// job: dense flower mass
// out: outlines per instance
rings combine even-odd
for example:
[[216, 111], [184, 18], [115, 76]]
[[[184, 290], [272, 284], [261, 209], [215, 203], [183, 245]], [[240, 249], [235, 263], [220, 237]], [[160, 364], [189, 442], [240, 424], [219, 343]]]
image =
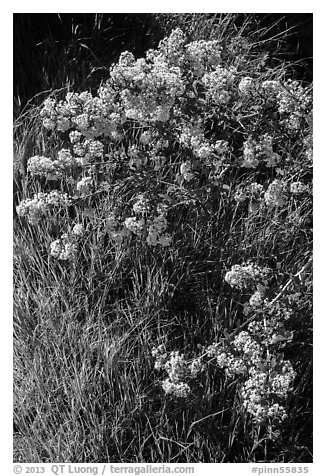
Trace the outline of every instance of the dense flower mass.
[[16, 210], [18, 215], [24, 217], [32, 224], [38, 224], [41, 219], [45, 216], [49, 214], [50, 210], [55, 208], [59, 209], [66, 206], [70, 205], [71, 201], [67, 194], [55, 190], [49, 193], [42, 193], [42, 192], [35, 194], [33, 199], [25, 199], [17, 206]]
[[165, 393], [181, 398], [187, 397], [191, 392], [191, 388], [188, 382], [192, 379], [196, 379], [206, 368], [204, 362], [200, 359], [193, 359], [189, 361], [186, 360], [184, 354], [180, 354], [179, 351], [173, 351], [168, 355], [163, 344], [152, 350], [152, 355], [155, 359], [155, 369], [166, 372], [168, 376], [162, 383], [162, 387]]
[[256, 168], [259, 164], [263, 163], [268, 167], [275, 167], [279, 163], [281, 159], [279, 155], [273, 151], [273, 140], [271, 136], [267, 134], [265, 134], [259, 138], [259, 142], [254, 140], [250, 136], [244, 144], [243, 156], [243, 160], [240, 167], [252, 168]]
[[241, 79], [241, 80], [238, 87], [241, 93], [246, 96], [253, 92], [255, 87], [255, 83], [252, 77], [245, 77]]
[[285, 184], [281, 181], [277, 179], [276, 178], [269, 186], [265, 193], [265, 202], [267, 206], [272, 207], [281, 207], [286, 205], [287, 201], [287, 193]]
[[85, 230], [82, 224], [77, 224], [73, 227], [72, 232], [73, 234], [77, 236], [82, 237], [84, 235], [85, 231]]
[[240, 265], [237, 264], [232, 266], [231, 270], [226, 273], [225, 277], [225, 281], [231, 286], [238, 289], [250, 288], [254, 284], [260, 282], [265, 282], [268, 278], [270, 271], [268, 268], [262, 268], [252, 263], [248, 263]]
[[308, 187], [304, 184], [302, 182], [298, 181], [299, 182], [295, 182], [291, 183], [290, 188], [290, 192], [294, 195], [298, 195], [302, 194], [306, 192]]
[[35, 156], [28, 159], [28, 163], [27, 168], [31, 175], [38, 176], [43, 176], [49, 179], [53, 179], [54, 180], [63, 177], [63, 173], [68, 173], [72, 168], [76, 166], [77, 162], [68, 149], [61, 149], [58, 154], [58, 158], [55, 160], [42, 156]]
[[219, 66], [214, 71], [205, 74], [202, 79], [204, 87], [206, 88], [206, 97], [209, 103], [210, 100], [218, 104], [228, 103], [231, 98], [233, 85], [235, 78], [235, 72], [234, 68], [227, 69]]
[[58, 239], [51, 243], [50, 248], [50, 255], [55, 258], [65, 261], [72, 260], [74, 259], [77, 251], [77, 247], [76, 244], [70, 241], [67, 235], [62, 235], [61, 239]]

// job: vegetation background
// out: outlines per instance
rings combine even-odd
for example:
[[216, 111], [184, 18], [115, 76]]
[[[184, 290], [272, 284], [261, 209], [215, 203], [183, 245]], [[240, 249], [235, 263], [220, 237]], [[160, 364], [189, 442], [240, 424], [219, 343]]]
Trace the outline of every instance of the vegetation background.
[[[57, 270], [49, 268], [45, 249], [34, 246], [48, 238], [15, 220], [14, 255], [15, 291], [14, 340], [14, 459], [19, 462], [232, 462], [308, 462], [312, 460], [312, 388], [310, 315], [311, 311], [311, 276], [305, 284], [306, 300], [301, 303], [302, 323], [297, 326], [297, 342], [303, 342], [299, 357], [295, 347], [288, 353], [297, 359], [300, 378], [291, 401], [293, 410], [289, 423], [280, 438], [271, 442], [257, 436], [254, 444], [245, 421], [233, 417], [225, 410], [231, 401], [229, 391], [224, 392], [224, 407], [211, 396], [184, 409], [180, 404], [164, 401], [158, 388], [150, 385], [154, 378], [153, 363], [146, 361], [153, 338], [153, 314], [161, 295], [166, 295], [169, 284], [164, 266], [157, 270], [155, 256], [146, 257], [148, 268], [157, 271], [144, 277], [144, 257], [134, 254], [116, 274], [118, 285], [112, 292], [111, 299], [123, 304], [115, 309], [115, 318], [109, 323], [101, 318], [105, 266], [93, 274], [71, 278], [69, 272], [57, 281]], [[312, 80], [312, 14], [14, 14], [14, 206], [18, 203], [30, 185], [26, 177], [26, 160], [38, 151], [42, 140], [38, 126], [39, 106], [51, 90], [80, 91], [96, 91], [99, 82], [109, 77], [109, 69], [123, 51], [129, 50], [139, 57], [149, 48], [153, 48], [177, 26], [186, 31], [190, 40], [211, 39], [218, 35], [228, 38], [245, 38], [245, 49], [238, 51], [253, 63], [258, 54], [266, 53], [270, 67], [280, 68], [287, 61], [288, 75], [309, 84]], [[201, 335], [210, 335], [204, 326], [189, 315], [189, 297], [203, 285], [201, 276], [207, 269], [196, 269], [196, 256], [192, 256], [188, 271], [194, 271], [172, 302], [180, 319], [172, 324], [177, 328], [184, 326], [184, 333], [175, 342], [201, 343]], [[295, 275], [301, 265], [294, 255], [307, 256], [311, 250], [311, 214], [307, 213], [302, 231], [295, 237], [290, 229], [284, 238], [284, 267]], [[276, 229], [270, 227], [265, 232], [264, 252], [274, 251]], [[252, 246], [254, 238], [243, 231], [243, 246]], [[235, 247], [232, 236], [228, 242], [240, 260], [243, 251]], [[206, 415], [222, 414], [212, 421]], [[180, 253], [178, 264], [181, 270], [183, 257]], [[199, 425], [189, 426], [195, 419]], [[163, 328], [171, 323], [162, 321]]]

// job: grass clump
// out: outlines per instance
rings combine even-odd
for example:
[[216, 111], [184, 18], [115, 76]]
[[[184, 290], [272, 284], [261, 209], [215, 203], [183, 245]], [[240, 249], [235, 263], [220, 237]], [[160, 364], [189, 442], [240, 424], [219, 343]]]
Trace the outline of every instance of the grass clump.
[[23, 140], [16, 143], [17, 166], [15, 208], [15, 460], [25, 462], [311, 462], [311, 318], [312, 107], [311, 86], [292, 79], [285, 64], [271, 66], [260, 44], [246, 34], [246, 28], [237, 29], [232, 14], [211, 25], [211, 37], [189, 38], [177, 27], [141, 59], [126, 51], [112, 67], [107, 81], [100, 84], [97, 92], [53, 92], [40, 107], [33, 109], [16, 125], [32, 138], [29, 150]]

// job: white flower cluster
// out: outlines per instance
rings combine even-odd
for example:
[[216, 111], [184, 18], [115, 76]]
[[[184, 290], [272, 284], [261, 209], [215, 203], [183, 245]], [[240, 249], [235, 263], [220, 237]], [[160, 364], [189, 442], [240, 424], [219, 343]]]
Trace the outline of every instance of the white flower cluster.
[[80, 239], [85, 235], [85, 227], [80, 223], [75, 224], [70, 232], [62, 234], [60, 238], [54, 241], [50, 245], [50, 255], [55, 258], [64, 261], [68, 261], [75, 260], [77, 253], [77, 244]]
[[234, 346], [238, 351], [243, 353], [246, 360], [252, 364], [257, 364], [262, 360], [263, 350], [262, 346], [258, 342], [254, 340], [250, 334], [246, 331], [242, 331], [234, 338], [233, 343]]
[[281, 361], [279, 365], [283, 365], [279, 371], [274, 370], [270, 371], [263, 371], [253, 367], [249, 371], [249, 378], [243, 385], [241, 392], [244, 407], [253, 417], [255, 422], [259, 424], [268, 419], [275, 421], [284, 421], [287, 417], [285, 407], [274, 401], [275, 397], [285, 399], [291, 390], [294, 379], [296, 375], [290, 362], [288, 361]]
[[133, 210], [135, 214], [144, 215], [148, 214], [150, 211], [150, 202], [148, 198], [143, 194], [141, 194], [136, 197], [136, 201], [133, 206]]
[[134, 216], [132, 217], [127, 217], [124, 222], [125, 227], [130, 231], [135, 234], [140, 236], [145, 232], [146, 228], [146, 223], [144, 219], [143, 218], [139, 219], [136, 219], [138, 218]]
[[51, 208], [60, 208], [65, 207], [71, 204], [71, 200], [67, 194], [55, 190], [48, 193], [43, 193], [41, 192], [34, 195], [33, 199], [26, 199], [20, 202], [20, 203], [16, 208], [17, 214], [25, 218], [32, 224], [38, 224], [42, 218], [48, 214]]
[[85, 229], [83, 225], [81, 224], [75, 224], [72, 230], [72, 234], [78, 237], [80, 237], [84, 236], [85, 232]]
[[288, 312], [280, 306], [271, 306], [268, 300], [264, 299], [267, 281], [270, 272], [269, 268], [260, 268], [250, 263], [241, 266], [236, 264], [226, 275], [225, 280], [234, 287], [242, 289], [256, 284], [256, 289], [248, 304], [251, 313], [257, 313], [257, 318], [249, 323], [247, 330], [242, 330], [231, 339], [214, 343], [204, 349], [204, 354], [211, 358], [216, 365], [224, 370], [227, 377], [233, 378], [239, 376], [245, 378], [241, 388], [241, 392], [244, 409], [253, 417], [253, 421], [258, 424], [267, 421], [273, 425], [281, 422], [287, 417], [285, 407], [280, 404], [280, 399], [285, 400], [291, 391], [296, 374], [290, 361], [284, 360], [283, 354], [278, 352], [279, 347], [284, 345], [284, 341], [292, 338], [292, 333], [285, 329], [284, 323], [288, 318]]
[[278, 154], [273, 151], [273, 140], [271, 136], [267, 134], [263, 134], [256, 142], [251, 136], [246, 140], [243, 145], [243, 156], [241, 164], [241, 167], [250, 168], [256, 168], [260, 163], [264, 163], [268, 167], [275, 167], [279, 163], [281, 158]]
[[204, 85], [206, 89], [206, 98], [209, 102], [211, 100], [215, 103], [220, 104], [224, 104], [228, 103], [231, 98], [231, 90], [234, 84], [235, 78], [235, 69], [232, 67], [228, 68], [224, 68], [220, 66], [217, 66], [216, 70], [205, 74], [202, 79]]
[[[267, 382], [268, 380], [268, 374], [253, 368], [250, 372], [250, 376], [243, 386], [241, 392], [244, 407], [254, 418], [254, 419], [258, 424], [264, 422], [268, 417], [269, 409], [268, 401], [269, 399]], [[280, 411], [281, 420], [283, 419], [285, 414], [285, 409], [281, 406]]]
[[77, 250], [77, 244], [70, 240], [67, 234], [63, 234], [60, 239], [58, 239], [51, 243], [50, 248], [50, 255], [55, 258], [63, 261], [74, 260], [76, 256]]
[[272, 375], [271, 373], [269, 381], [271, 392], [279, 397], [285, 398], [290, 391], [294, 380], [296, 376], [296, 373], [293, 368], [291, 363], [288, 361], [283, 361], [279, 372], [274, 372]]
[[77, 156], [75, 160], [77, 161], [79, 165], [83, 166], [88, 164], [94, 159], [102, 159], [104, 152], [104, 147], [103, 143], [97, 140], [87, 139], [81, 142], [73, 142], [73, 150], [76, 156]]
[[43, 102], [43, 107], [41, 112], [41, 116], [43, 124], [44, 127], [49, 130], [53, 130], [57, 127], [58, 123], [58, 119], [57, 121], [58, 116], [55, 99], [49, 98], [48, 98]]
[[185, 398], [192, 392], [186, 380], [198, 378], [196, 377], [205, 370], [205, 366], [201, 359], [194, 359], [190, 362], [186, 361], [184, 354], [180, 354], [179, 351], [173, 351], [168, 355], [165, 351], [165, 347], [162, 345], [152, 350], [152, 355], [155, 359], [155, 363], [154, 366], [156, 370], [164, 370], [168, 376], [162, 383], [162, 387], [165, 393], [181, 398]]
[[206, 354], [212, 359], [214, 359], [214, 363], [219, 367], [224, 370], [227, 377], [232, 378], [236, 376], [243, 375], [247, 372], [247, 366], [244, 359], [240, 356], [235, 356], [229, 349], [223, 348], [217, 343], [213, 343], [205, 349]]
[[88, 194], [91, 190], [93, 185], [93, 181], [91, 177], [84, 177], [77, 183], [76, 187], [79, 193], [83, 195], [84, 195]]
[[154, 62], [148, 62], [143, 58], [136, 60], [131, 53], [125, 52], [120, 56], [119, 63], [113, 66], [111, 70], [111, 80], [115, 86], [121, 89], [120, 95], [124, 111], [127, 118], [137, 120], [141, 122], [145, 121], [156, 122], [165, 122], [169, 120], [170, 116], [170, 111], [174, 104], [177, 98], [183, 94], [185, 87], [181, 75], [181, 71], [179, 67], [170, 66], [158, 56], [154, 58]]
[[165, 204], [158, 204], [156, 208], [157, 215], [155, 215], [155, 211], [149, 216], [152, 211], [149, 199], [143, 194], [139, 194], [133, 206], [133, 210], [136, 216], [127, 217], [124, 221], [125, 229], [139, 236], [146, 237], [147, 244], [153, 246], [160, 245], [164, 247], [170, 246], [172, 238], [166, 231], [168, 224], [166, 216], [168, 208]]
[[[304, 138], [303, 143], [304, 147], [304, 151], [305, 155], [309, 161], [311, 163], [313, 159], [313, 138], [312, 133], [310, 133]], [[311, 124], [311, 128], [312, 130], [312, 126]]]
[[290, 186], [290, 192], [294, 195], [299, 195], [304, 194], [307, 190], [307, 186], [303, 183], [299, 181], [295, 182], [292, 182]]
[[255, 148], [256, 142], [250, 137], [244, 142], [243, 147], [243, 156], [241, 164], [241, 167], [250, 168], [255, 168], [259, 165], [259, 161], [255, 153]]
[[181, 67], [184, 63], [184, 55], [183, 53], [186, 40], [186, 36], [180, 28], [175, 28], [171, 33], [169, 37], [167, 37], [160, 41], [159, 46], [157, 51], [149, 50], [146, 56], [148, 60], [153, 61], [158, 60], [166, 62], [168, 65]]
[[27, 169], [32, 175], [37, 176], [43, 176], [49, 179], [54, 179], [61, 178], [63, 174], [71, 169], [76, 166], [77, 162], [71, 154], [68, 149], [61, 149], [58, 154], [58, 159], [54, 160], [43, 156], [34, 156], [28, 159]]
[[264, 192], [264, 188], [262, 185], [255, 182], [254, 182], [250, 184], [250, 198], [255, 201], [261, 201], [263, 198]]
[[282, 117], [281, 123], [285, 125], [288, 130], [296, 132], [300, 129], [302, 118], [306, 116], [307, 112], [311, 109], [312, 98], [308, 90], [305, 88], [297, 81], [288, 80], [282, 87], [277, 96], [278, 106], [278, 110]]
[[186, 37], [182, 31], [178, 28], [173, 30], [170, 36], [161, 41], [157, 51], [150, 50], [146, 56], [149, 61], [163, 61], [170, 66], [179, 67], [193, 78], [201, 78], [205, 72], [215, 69], [221, 62], [221, 55], [222, 49], [218, 40], [206, 41], [202, 40], [196, 41], [186, 44]]
[[[41, 117], [45, 128], [52, 130], [66, 131], [73, 127], [79, 130], [85, 137], [90, 139], [102, 135], [109, 136], [115, 140], [122, 119], [119, 113], [119, 106], [112, 100], [112, 89], [108, 86], [101, 86], [98, 91], [98, 97], [94, 97], [88, 92], [83, 92], [79, 94], [73, 93], [67, 93], [65, 100], [57, 102], [53, 99], [49, 98], [44, 101]], [[77, 141], [77, 137], [72, 137], [72, 141]]]
[[278, 94], [282, 87], [280, 82], [275, 80], [266, 80], [261, 83], [261, 87], [264, 93], [268, 95], [270, 97], [274, 97]]
[[205, 160], [206, 159], [217, 158], [221, 161], [225, 157], [229, 150], [228, 146], [228, 142], [223, 140], [219, 140], [212, 143], [205, 139], [203, 133], [202, 135], [198, 135], [190, 137], [190, 145], [192, 149], [193, 153], [196, 158], [204, 160], [205, 164], [210, 165], [212, 160]]
[[195, 41], [185, 46], [185, 61], [187, 65], [191, 70], [196, 77], [200, 77], [210, 68], [215, 69], [221, 62], [221, 51], [222, 49], [217, 40], [208, 41], [200, 40], [199, 41]]
[[251, 204], [254, 205], [252, 204], [258, 205], [263, 202], [264, 197], [264, 193], [265, 191], [263, 186], [262, 185], [255, 182], [252, 182], [251, 184], [242, 188], [237, 188], [234, 195], [234, 200], [239, 203], [243, 202], [248, 199], [249, 199]]
[[52, 159], [42, 156], [34, 156], [28, 159], [27, 168], [28, 172], [35, 176], [44, 176], [50, 179], [54, 179], [58, 177], [57, 176], [56, 168], [54, 164]]
[[274, 400], [286, 399], [292, 388], [293, 382], [296, 375], [290, 362], [283, 359], [282, 355], [276, 354], [268, 359], [265, 356], [265, 345], [257, 341], [249, 331], [242, 331], [227, 345], [221, 346], [220, 343], [214, 343], [204, 349], [205, 354], [219, 367], [225, 371], [225, 375], [229, 378], [241, 377], [245, 378], [240, 390], [243, 406], [246, 411], [251, 414], [255, 422], [259, 424], [267, 420], [274, 422], [277, 420], [282, 422], [286, 417], [286, 412], [284, 407]]
[[243, 78], [242, 78], [240, 82], [238, 87], [240, 92], [243, 96], [247, 96], [254, 92], [256, 86], [254, 81], [253, 78], [247, 76]]
[[203, 125], [201, 121], [196, 121], [198, 122], [192, 122], [189, 124], [185, 124], [182, 128], [182, 130], [179, 135], [179, 143], [184, 146], [191, 148], [192, 144], [192, 141], [197, 141], [201, 140], [204, 136], [204, 129]]
[[74, 130], [69, 133], [69, 137], [71, 144], [78, 144], [82, 140], [82, 136], [83, 137], [81, 132]]
[[286, 188], [286, 184], [279, 179], [275, 179], [269, 186], [265, 193], [264, 199], [267, 206], [270, 207], [282, 207], [286, 205], [288, 200], [287, 195]]
[[260, 285], [258, 285], [256, 290], [250, 298], [248, 304], [253, 308], [260, 308], [263, 304], [264, 303], [265, 287]]
[[188, 397], [191, 391], [191, 390], [188, 384], [184, 382], [173, 382], [169, 379], [167, 377], [162, 383], [162, 387], [164, 391], [167, 395], [172, 395], [180, 398], [184, 398]]
[[262, 268], [255, 264], [249, 262], [241, 265], [237, 264], [232, 266], [231, 270], [226, 273], [225, 277], [225, 281], [231, 286], [240, 290], [251, 287], [255, 284], [260, 283], [265, 283], [268, 279], [270, 272], [269, 268]]
[[190, 160], [186, 160], [188, 161], [183, 162], [180, 167], [180, 172], [181, 176], [184, 181], [189, 182], [195, 177], [193, 170], [192, 162]]
[[189, 159], [182, 162], [180, 168], [180, 175], [183, 181], [189, 182], [195, 178], [195, 171], [204, 168], [209, 171], [209, 178], [214, 180], [220, 171], [221, 166], [225, 161], [229, 154], [229, 146], [228, 142], [224, 140], [210, 141], [204, 137], [204, 131], [202, 123], [199, 121], [197, 122], [192, 122], [190, 125], [184, 124], [178, 138], [181, 146], [191, 150], [193, 155], [193, 159]]

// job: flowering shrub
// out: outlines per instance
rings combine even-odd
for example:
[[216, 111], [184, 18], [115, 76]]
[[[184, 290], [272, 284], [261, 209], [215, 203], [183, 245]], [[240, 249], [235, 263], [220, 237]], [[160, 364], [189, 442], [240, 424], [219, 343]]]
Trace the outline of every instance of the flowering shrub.
[[17, 207], [17, 211], [18, 215], [24, 217], [32, 224], [38, 224], [41, 219], [49, 214], [50, 211], [54, 209], [59, 209], [69, 205], [71, 201], [67, 194], [55, 190], [48, 193], [41, 193], [35, 194], [33, 199], [26, 199], [21, 202]]
[[[238, 66], [229, 62], [219, 41], [198, 41], [187, 43], [184, 32], [177, 29], [154, 50], [147, 51], [145, 58], [136, 59], [131, 52], [124, 52], [94, 96], [90, 92], [68, 93], [62, 101], [51, 97], [44, 102], [41, 114], [42, 125], [50, 134], [61, 134], [64, 147], [47, 154], [43, 151], [28, 160], [28, 176], [49, 190], [21, 200], [16, 213], [34, 226], [42, 226], [54, 211], [70, 208], [74, 211], [66, 214], [66, 228], [57, 227], [55, 239], [48, 248], [51, 259], [83, 265], [90, 241], [106, 255], [114, 255], [112, 268], [116, 269], [129, 248], [138, 253], [140, 249], [173, 267], [178, 255], [188, 258], [188, 251], [198, 255], [209, 243], [223, 254], [226, 247], [237, 247], [236, 241], [230, 242], [227, 233], [219, 235], [220, 217], [231, 227], [240, 222], [253, 227], [265, 222], [278, 229], [310, 206], [311, 202], [312, 116], [311, 90], [295, 81], [279, 79], [265, 80], [258, 75], [251, 77]], [[209, 256], [206, 262], [215, 263], [215, 279], [233, 306], [231, 295], [240, 296], [242, 308], [237, 326], [231, 317], [222, 323], [226, 336], [204, 344], [198, 354], [185, 348], [185, 353], [160, 346], [153, 350], [154, 366], [161, 376], [160, 389], [172, 398], [191, 398], [203, 388], [201, 380], [215, 368], [227, 382], [236, 382], [241, 401], [241, 411], [251, 418], [253, 426], [267, 425], [272, 429], [287, 419], [287, 402], [297, 374], [290, 360], [284, 357], [282, 348], [292, 338], [287, 326], [291, 318], [291, 308], [278, 298], [278, 289], [284, 276], [276, 266], [268, 263], [268, 252], [258, 260], [260, 248], [249, 243], [242, 264], [219, 264], [219, 255]], [[197, 284], [205, 272], [192, 273]], [[257, 244], [266, 239], [256, 236]], [[191, 269], [182, 275], [191, 275]], [[284, 240], [292, 241], [284, 234]]]

